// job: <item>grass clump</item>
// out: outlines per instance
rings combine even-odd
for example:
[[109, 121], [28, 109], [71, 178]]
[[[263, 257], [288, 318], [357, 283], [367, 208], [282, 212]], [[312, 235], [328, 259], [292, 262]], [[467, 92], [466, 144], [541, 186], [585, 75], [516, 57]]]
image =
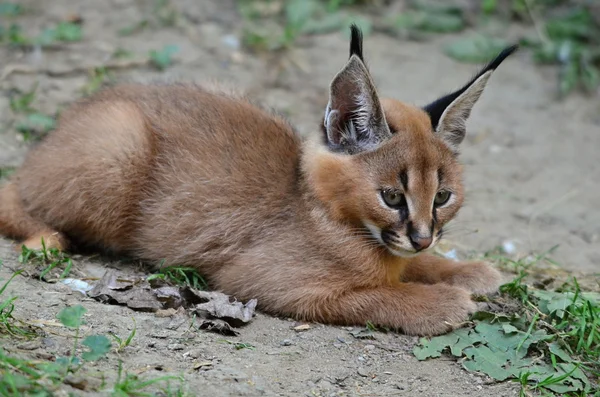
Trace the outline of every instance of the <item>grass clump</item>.
[[[140, 379], [137, 375], [124, 372], [122, 366], [122, 362], [119, 360], [119, 365], [117, 378], [111, 394], [112, 397], [150, 397], [156, 395], [156, 394], [144, 392], [144, 389], [162, 382], [168, 382], [172, 380], [178, 380], [183, 383], [183, 378], [179, 376], [168, 375], [156, 378], [145, 380]], [[162, 392], [166, 392], [170, 395], [176, 396], [183, 395], [180, 389], [174, 392], [170, 390], [170, 385], [167, 383], [167, 388]]]
[[[90, 375], [87, 364], [106, 358], [112, 346], [110, 339], [104, 335], [91, 335], [80, 338], [81, 328], [85, 323], [84, 316], [87, 310], [79, 304], [61, 310], [56, 317], [64, 327], [75, 332], [71, 336], [73, 344], [67, 356], [58, 356], [52, 361], [24, 358], [11, 353], [7, 346], [0, 347], [0, 395], [8, 397], [33, 396], [54, 396], [73, 374], [89, 379]], [[144, 380], [135, 375], [123, 371], [122, 362], [119, 360], [119, 369], [113, 386], [105, 390], [113, 396], [125, 397], [157, 395], [145, 391], [154, 385], [166, 396], [181, 396], [185, 395], [181, 387], [172, 390], [169, 380], [183, 381], [183, 377], [170, 375]], [[16, 298], [10, 298], [0, 303], [0, 334], [5, 334], [11, 337], [36, 336], [36, 333], [24, 333], [14, 324], [15, 320], [11, 314]], [[112, 335], [118, 341], [117, 352], [121, 351], [130, 344], [135, 335], [135, 328], [124, 341]], [[0, 289], [0, 300], [10, 281], [20, 273], [16, 272]], [[101, 374], [102, 382], [100, 388], [105, 388], [105, 375]]]
[[345, 0], [330, 0], [326, 1], [310, 0], [267, 1], [261, 0], [243, 0], [238, 3], [238, 7], [243, 18], [244, 32], [242, 42], [248, 48], [255, 51], [278, 51], [291, 49], [301, 34], [318, 34], [336, 31], [342, 31], [347, 34], [348, 27], [352, 22], [362, 28], [364, 35], [369, 34], [372, 29], [372, 24], [370, 18], [351, 12], [353, 6], [361, 6], [372, 2], [369, 1]]
[[188, 286], [192, 288], [203, 290], [207, 288], [207, 283], [200, 273], [198, 273], [197, 269], [191, 267], [177, 266], [167, 266], [163, 267], [161, 266], [158, 271], [158, 272], [147, 277], [147, 281], [160, 280], [177, 285]]
[[134, 325], [133, 329], [132, 330], [126, 338], [124, 339], [120, 337], [114, 333], [110, 333], [110, 336], [116, 341], [117, 345], [116, 352], [119, 353], [123, 351], [124, 349], [130, 345], [137, 332], [137, 328], [135, 318], [132, 318]]
[[[31, 272], [39, 275], [39, 279], [48, 282], [60, 280], [68, 276], [72, 268], [73, 264], [71, 258], [61, 251], [55, 248], [47, 248], [43, 237], [41, 241], [42, 246], [41, 250], [31, 249], [23, 245], [21, 248], [21, 252], [18, 258], [19, 262], [26, 265], [33, 265], [34, 270]], [[60, 273], [56, 273], [56, 270], [61, 270]], [[26, 268], [25, 270], [30, 270]]]
[[505, 258], [501, 261], [513, 265], [518, 274], [513, 280], [500, 288], [502, 295], [494, 301], [500, 304], [512, 299], [518, 302], [517, 310], [491, 311], [481, 311], [473, 315], [471, 327], [458, 329], [446, 335], [432, 338], [422, 338], [414, 350], [415, 356], [421, 360], [433, 357], [440, 357], [444, 352], [461, 359], [464, 369], [483, 373], [498, 381], [513, 380], [521, 385], [520, 396], [539, 395], [591, 396], [600, 395], [600, 390], [597, 380], [600, 373], [600, 293], [582, 291], [577, 279], [573, 277], [556, 288], [547, 289], [526, 284], [532, 264], [543, 260], [545, 256], [536, 256], [526, 260], [516, 261]]

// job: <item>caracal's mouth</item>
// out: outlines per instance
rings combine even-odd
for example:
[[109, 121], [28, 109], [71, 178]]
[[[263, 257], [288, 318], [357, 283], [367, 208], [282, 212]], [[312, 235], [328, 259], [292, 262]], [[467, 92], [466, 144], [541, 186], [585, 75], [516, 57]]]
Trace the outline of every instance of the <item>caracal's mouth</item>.
[[426, 250], [418, 251], [412, 247], [409, 248], [400, 246], [395, 244], [391, 244], [384, 241], [382, 237], [382, 230], [377, 226], [368, 222], [363, 222], [366, 228], [368, 229], [375, 240], [384, 247], [392, 254], [399, 257], [413, 257], [424, 251], [428, 251], [436, 245], [437, 240], [436, 238]]

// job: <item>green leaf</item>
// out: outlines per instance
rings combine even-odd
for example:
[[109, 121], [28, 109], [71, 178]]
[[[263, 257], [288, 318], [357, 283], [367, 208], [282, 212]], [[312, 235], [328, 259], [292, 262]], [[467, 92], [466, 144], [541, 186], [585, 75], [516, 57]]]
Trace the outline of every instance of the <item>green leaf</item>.
[[90, 350], [82, 354], [82, 358], [86, 361], [94, 361], [99, 359], [105, 356], [110, 350], [111, 346], [111, 342], [106, 336], [102, 335], [93, 335], [85, 338], [82, 344], [90, 349]]
[[549, 344], [548, 345], [549, 351], [556, 356], [560, 358], [563, 362], [568, 363], [572, 362], [573, 360], [569, 355], [567, 352], [565, 352], [558, 342], [553, 342]]
[[71, 328], [79, 328], [83, 323], [83, 314], [87, 311], [84, 307], [80, 305], [74, 306], [65, 308], [60, 311], [57, 316], [58, 320], [65, 326]]
[[170, 66], [172, 62], [172, 56], [179, 51], [179, 47], [176, 45], [167, 45], [160, 50], [152, 50], [149, 55], [151, 62], [154, 66], [160, 70], [163, 70]]
[[497, 8], [497, 0], [482, 0], [481, 6], [482, 10], [485, 14], [491, 14], [495, 12]]
[[82, 31], [80, 25], [69, 22], [61, 22], [56, 26], [55, 31], [55, 36], [56, 40], [60, 41], [71, 42], [80, 41], [82, 38]]
[[16, 46], [21, 46], [30, 44], [31, 40], [22, 33], [22, 29], [19, 25], [15, 24], [11, 24], [7, 31], [3, 34], [3, 39], [7, 39], [9, 44]]
[[54, 118], [50, 116], [40, 113], [30, 113], [24, 120], [20, 122], [16, 125], [16, 129], [20, 132], [26, 134], [37, 134], [42, 135], [52, 130], [56, 127], [56, 122]]
[[442, 352], [447, 349], [449, 349], [451, 354], [456, 357], [462, 357], [464, 349], [471, 347], [483, 340], [480, 334], [467, 328], [462, 328], [453, 331], [445, 335], [438, 336], [430, 339], [422, 338], [417, 346], [412, 351], [419, 360], [423, 360], [432, 357], [440, 357]]
[[507, 42], [503, 40], [491, 38], [483, 36], [475, 36], [456, 41], [448, 45], [444, 49], [445, 53], [452, 58], [461, 62], [476, 63], [481, 63], [489, 61], [497, 55], [503, 49], [507, 46]]
[[471, 347], [476, 344], [482, 341], [481, 336], [477, 333], [470, 330], [466, 328], [462, 328], [454, 331], [453, 333], [459, 337], [457, 341], [454, 345], [450, 345], [450, 352], [453, 356], [458, 357], [462, 357], [464, 354], [464, 349]]
[[424, 360], [428, 358], [440, 357], [443, 351], [447, 346], [446, 342], [443, 344], [437, 343], [436, 338], [430, 339], [425, 338], [421, 338], [418, 345], [413, 348], [413, 353], [418, 360]]
[[505, 354], [502, 354], [497, 351], [494, 351], [486, 346], [480, 346], [476, 348], [475, 347], [466, 349], [464, 354], [471, 359], [463, 361], [463, 366], [470, 371], [476, 371], [483, 372], [495, 379], [501, 381], [508, 379], [513, 374], [504, 368], [510, 358]]
[[81, 26], [70, 22], [61, 22], [53, 28], [49, 28], [44, 30], [36, 39], [37, 43], [43, 45], [47, 45], [51, 44], [55, 42], [74, 42], [82, 40], [82, 33]]
[[522, 332], [514, 326], [510, 324], [502, 324], [502, 328], [505, 334], [515, 333]]

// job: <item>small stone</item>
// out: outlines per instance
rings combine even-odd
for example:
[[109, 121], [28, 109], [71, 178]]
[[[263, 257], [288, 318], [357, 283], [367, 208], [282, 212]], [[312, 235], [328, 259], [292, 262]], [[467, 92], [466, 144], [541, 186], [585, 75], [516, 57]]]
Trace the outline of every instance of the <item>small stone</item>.
[[311, 328], [310, 324], [299, 324], [301, 325], [294, 326], [293, 329], [298, 332], [300, 332], [308, 330]]
[[364, 356], [360, 356], [356, 359], [359, 361], [363, 362], [365, 361], [365, 357]]
[[283, 346], [290, 346], [292, 345], [292, 341], [288, 339], [284, 339], [280, 344]]
[[358, 375], [362, 376], [363, 377], [367, 377], [369, 376], [368, 372], [361, 367], [357, 370]]
[[147, 347], [152, 348], [154, 348], [156, 344], [153, 342], [151, 342], [147, 344]]
[[174, 316], [177, 312], [177, 310], [173, 308], [169, 308], [167, 309], [160, 309], [155, 312], [156, 317], [170, 317]]
[[187, 352], [188, 356], [194, 359], [195, 359], [199, 358], [202, 354], [202, 351], [199, 349], [194, 349]]
[[402, 390], [407, 390], [409, 389], [409, 385], [405, 383], [397, 383], [396, 386], [397, 389]]
[[167, 346], [169, 350], [177, 351], [182, 350], [184, 350], [185, 346], [182, 344], [174, 343], [176, 344], [170, 344]]
[[371, 351], [375, 349], [375, 346], [371, 344], [369, 344], [364, 346], [364, 350]]

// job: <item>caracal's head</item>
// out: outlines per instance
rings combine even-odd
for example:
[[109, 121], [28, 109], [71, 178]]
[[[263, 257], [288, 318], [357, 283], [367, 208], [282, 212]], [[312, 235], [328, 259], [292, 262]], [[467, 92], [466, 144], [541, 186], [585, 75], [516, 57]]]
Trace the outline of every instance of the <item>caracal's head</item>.
[[480, 96], [488, 79], [496, 68], [516, 47], [507, 48], [485, 67], [464, 87], [421, 108], [390, 99], [380, 99], [363, 59], [361, 32], [353, 25], [349, 62], [333, 79], [330, 89], [330, 98], [325, 113], [322, 138], [307, 148], [303, 165], [310, 185], [316, 195], [328, 208], [332, 217], [352, 227], [358, 235], [376, 242], [397, 256], [409, 256], [434, 246], [442, 236], [444, 227], [457, 213], [463, 202], [462, 170], [457, 160], [459, 146], [465, 135], [465, 124], [473, 106]]

